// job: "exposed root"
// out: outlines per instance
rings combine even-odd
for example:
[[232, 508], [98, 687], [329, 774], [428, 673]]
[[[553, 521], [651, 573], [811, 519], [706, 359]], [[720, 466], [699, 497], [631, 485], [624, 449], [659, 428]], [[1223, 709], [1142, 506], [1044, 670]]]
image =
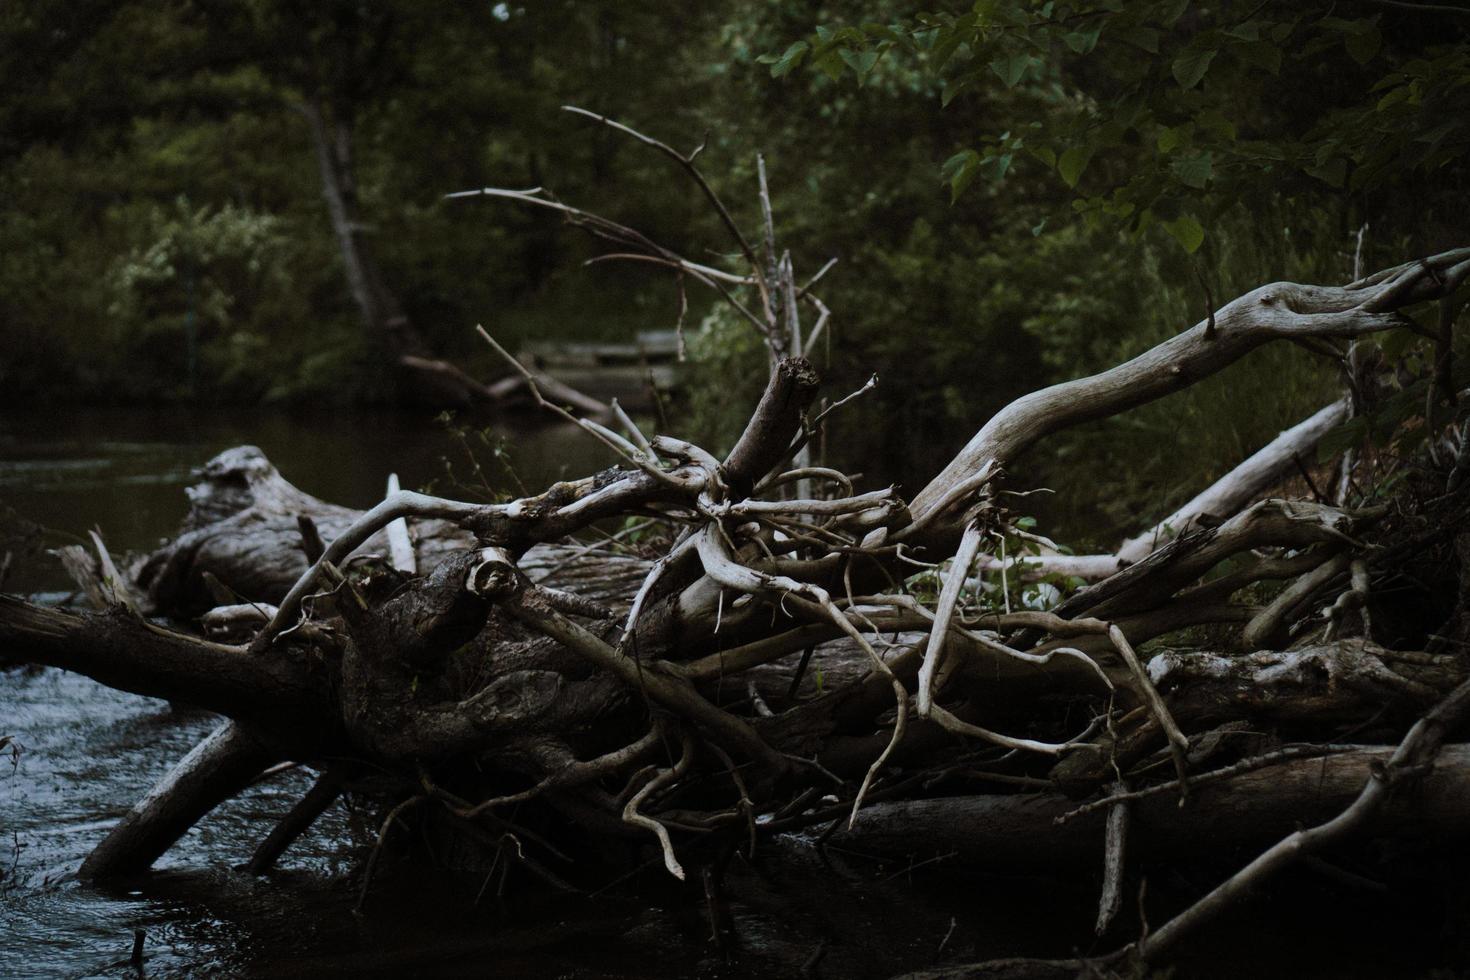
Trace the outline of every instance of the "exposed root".
[[654, 793], [671, 785], [687, 772], [693, 760], [695, 748], [694, 740], [686, 734], [681, 736], [682, 748], [681, 757], [673, 767], [661, 770], [629, 799], [622, 812], [622, 820], [627, 823], [653, 832], [659, 841], [666, 869], [675, 877], [681, 880], [685, 880], [685, 871], [676, 858], [667, 829], [659, 822], [639, 812], [640, 805]]

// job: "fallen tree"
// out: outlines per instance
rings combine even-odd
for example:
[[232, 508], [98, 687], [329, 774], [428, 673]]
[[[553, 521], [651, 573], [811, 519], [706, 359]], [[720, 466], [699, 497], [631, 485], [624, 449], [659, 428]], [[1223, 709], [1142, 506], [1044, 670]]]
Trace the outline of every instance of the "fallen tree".
[[[687, 155], [634, 132], [695, 178], [725, 222], [748, 267], [738, 274], [690, 262], [634, 232], [531, 191], [478, 192], [554, 209], [625, 250], [721, 291], [760, 331], [771, 351], [770, 381], [735, 448], [722, 459], [683, 439], [573, 420], [619, 455], [620, 465], [507, 503], [474, 503], [396, 489], [365, 514], [332, 506], [292, 488], [256, 449], [232, 449], [207, 465], [181, 535], [123, 575], [100, 548], [88, 582], [106, 610], [82, 616], [0, 597], [0, 639], [12, 657], [81, 672], [120, 689], [195, 703], [229, 718], [101, 842], [81, 872], [97, 878], [142, 870], [207, 810], [279, 761], [305, 762], [323, 775], [249, 863], [262, 870], [342, 791], [370, 796], [383, 812], [380, 846], [402, 820], [426, 821], [561, 888], [586, 884], [566, 861], [612, 836], [650, 844], [670, 874], [771, 833], [815, 825], [897, 854], [940, 845], [1029, 867], [1108, 854], [1099, 933], [1113, 920], [1128, 851], [1174, 853], [1261, 842], [1346, 805], [1391, 750], [1341, 737], [1368, 724], [1397, 735], [1466, 682], [1470, 598], [1470, 441], [1434, 410], [1415, 420], [1428, 437], [1393, 505], [1269, 498], [1289, 463], [1346, 414], [1346, 401], [1326, 408], [1114, 556], [1096, 556], [1095, 582], [1043, 610], [1013, 604], [1014, 581], [1028, 569], [1079, 562], [1017, 520], [1006, 506], [1005, 467], [1052, 434], [1178, 391], [1277, 339], [1340, 353], [1333, 343], [1415, 326], [1403, 311], [1425, 302], [1452, 304], [1470, 269], [1470, 247], [1412, 261], [1339, 287], [1273, 283], [1243, 295], [1158, 347], [1108, 371], [1030, 394], [1002, 410], [911, 500], [892, 487], [860, 491], [848, 475], [802, 457], [827, 414], [813, 411], [820, 380], [801, 353], [827, 322], [827, 309], [777, 250], [768, 219], [763, 243], [748, 242]], [[1390, 820], [1449, 831], [1462, 826], [1469, 749], [1452, 745], [1424, 786], [1436, 801], [1424, 809], [1390, 808]], [[573, 536], [632, 516], [665, 533], [653, 550], [578, 542]], [[147, 613], [194, 617], [219, 640], [156, 624]], [[1438, 744], [1461, 720], [1463, 696], [1436, 717]], [[1326, 792], [1294, 791], [1306, 758]], [[1404, 778], [1427, 773], [1431, 751]], [[1163, 957], [1158, 941], [1133, 951]]]

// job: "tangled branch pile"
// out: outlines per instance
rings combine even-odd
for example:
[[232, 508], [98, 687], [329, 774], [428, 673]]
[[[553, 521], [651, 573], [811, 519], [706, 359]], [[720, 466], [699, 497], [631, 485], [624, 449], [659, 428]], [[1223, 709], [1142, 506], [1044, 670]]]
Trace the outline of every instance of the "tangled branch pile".
[[[1467, 678], [1470, 438], [1453, 424], [1450, 337], [1456, 291], [1470, 271], [1470, 247], [1407, 263], [1338, 287], [1272, 283], [1241, 296], [1158, 347], [1101, 374], [1032, 393], [997, 413], [929, 484], [907, 499], [893, 487], [859, 491], [847, 473], [810, 463], [819, 377], [800, 353], [827, 322], [827, 309], [775, 248], [768, 208], [764, 243], [749, 243], [685, 154], [639, 135], [695, 176], [724, 219], [748, 265], [739, 275], [691, 262], [629, 230], [532, 192], [483, 192], [555, 208], [627, 251], [720, 290], [764, 335], [772, 353], [770, 381], [735, 448], [722, 459], [673, 435], [645, 436], [629, 419], [576, 421], [619, 455], [621, 465], [508, 503], [476, 504], [399, 490], [362, 515], [324, 504], [291, 487], [255, 449], [233, 449], [210, 464], [181, 537], [124, 577], [104, 556], [91, 581], [106, 612], [80, 616], [0, 598], [0, 639], [22, 659], [83, 672], [117, 688], [199, 704], [230, 718], [102, 843], [82, 870], [96, 877], [143, 869], [192, 823], [277, 761], [298, 760], [322, 772], [316, 787], [257, 850], [251, 866], [263, 869], [342, 791], [370, 794], [384, 809], [383, 836], [398, 819], [434, 820], [560, 886], [586, 884], [570, 857], [614, 835], [653, 845], [672, 875], [721, 848], [816, 825], [907, 853], [928, 842], [1012, 866], [1109, 857], [1099, 931], [1117, 911], [1126, 840], [1141, 854], [1271, 838], [1350, 804], [1368, 773], [1423, 772], [1423, 736], [1391, 760], [1383, 747]], [[1349, 395], [1286, 433], [1150, 531], [1108, 555], [1070, 555], [1014, 515], [1006, 468], [1053, 433], [1175, 392], [1280, 339], [1351, 364]], [[1265, 496], [1296, 475], [1325, 433], [1381, 401], [1389, 371], [1355, 342], [1380, 331], [1420, 328], [1402, 311], [1433, 300], [1445, 304], [1434, 373], [1420, 387], [1428, 406], [1409, 423], [1424, 439], [1413, 455], [1344, 456], [1337, 493], [1308, 500]], [[1446, 749], [1418, 821], [1452, 823], [1470, 782], [1470, 753]], [[666, 532], [655, 555], [574, 542], [580, 531], [634, 516]], [[202, 616], [211, 640], [156, 626], [138, 611]], [[1405, 479], [1397, 496], [1369, 500], [1391, 466]], [[1453, 701], [1431, 725], [1438, 741], [1464, 707]], [[1314, 793], [1292, 790], [1304, 759], [1313, 764]], [[1020, 589], [1041, 577], [1073, 588]], [[1167, 928], [1143, 951], [1162, 955]]]

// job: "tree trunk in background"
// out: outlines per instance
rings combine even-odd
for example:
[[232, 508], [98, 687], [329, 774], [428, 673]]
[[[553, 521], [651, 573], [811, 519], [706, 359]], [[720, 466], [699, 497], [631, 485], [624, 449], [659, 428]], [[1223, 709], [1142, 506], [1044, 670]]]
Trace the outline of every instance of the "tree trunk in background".
[[353, 166], [352, 131], [348, 124], [324, 106], [321, 97], [315, 96], [297, 106], [306, 120], [318, 165], [332, 229], [340, 250], [349, 287], [367, 333], [380, 340], [394, 363], [402, 393], [411, 400], [435, 405], [464, 407], [491, 398], [483, 385], [444, 362], [436, 360], [427, 344], [407, 317], [373, 257], [360, 216]]

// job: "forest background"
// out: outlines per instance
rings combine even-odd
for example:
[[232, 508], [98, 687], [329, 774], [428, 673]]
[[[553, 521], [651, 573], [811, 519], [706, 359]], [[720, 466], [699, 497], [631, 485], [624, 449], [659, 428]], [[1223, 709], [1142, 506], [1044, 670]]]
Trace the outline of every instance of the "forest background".
[[[835, 398], [878, 372], [879, 388], [833, 422], [843, 460], [884, 460], [881, 477], [919, 486], [996, 409], [1029, 390], [1106, 368], [1199, 321], [1220, 303], [1272, 279], [1329, 283], [1463, 243], [1470, 125], [1468, 11], [1444, 3], [1120, 2], [948, 4], [943, 12], [904, 2], [557, 0], [523, 4], [241, 0], [19, 2], [0, 7], [0, 365], [0, 406], [65, 402], [307, 406], [402, 402], [384, 334], [354, 301], [326, 202], [311, 114], [327, 120], [366, 248], [398, 307], [431, 351], [485, 380], [505, 369], [471, 332], [481, 321], [511, 350], [527, 339], [620, 340], [680, 323], [680, 288], [662, 269], [585, 262], [598, 245], [539, 211], [446, 193], [485, 186], [550, 188], [560, 199], [618, 220], [699, 261], [720, 262], [718, 220], [666, 159], [560, 106], [608, 114], [687, 151], [702, 143], [701, 167], [747, 228], [760, 223], [755, 155], [765, 156], [780, 239], [791, 246], [799, 281], [837, 258], [822, 287], [834, 316], [814, 357]], [[1107, 542], [1135, 518], [1168, 508], [1342, 390], [1337, 367], [1305, 350], [1277, 344], [1175, 399], [1069, 433], [1024, 476], [1037, 486], [1064, 467], [1086, 473], [1096, 489], [1074, 526]], [[689, 282], [688, 362], [674, 429], [722, 452], [765, 384], [764, 353], [751, 330]], [[1418, 340], [1401, 330], [1381, 341], [1400, 353]]]

